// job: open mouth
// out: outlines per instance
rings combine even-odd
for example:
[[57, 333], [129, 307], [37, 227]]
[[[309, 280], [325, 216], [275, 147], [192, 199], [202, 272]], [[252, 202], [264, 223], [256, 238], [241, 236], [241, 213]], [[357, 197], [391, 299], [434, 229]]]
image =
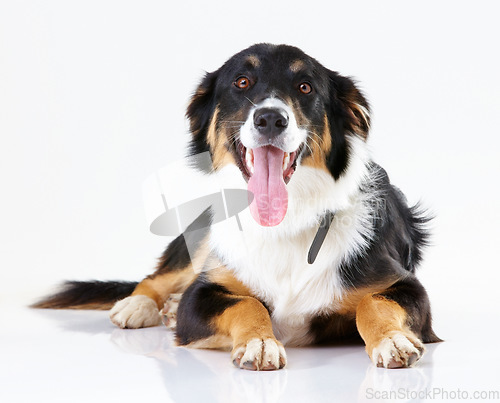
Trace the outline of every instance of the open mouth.
[[[241, 165], [240, 163], [240, 168], [246, 181], [250, 179], [254, 173], [255, 169], [254, 150], [247, 148], [240, 143], [239, 144], [239, 150]], [[282, 176], [285, 183], [287, 185], [295, 171], [297, 161], [297, 157], [299, 153], [299, 149], [291, 153], [283, 152], [282, 169]], [[272, 146], [264, 146], [263, 148], [268, 148], [266, 147], [276, 148]]]
[[248, 190], [253, 196], [250, 205], [250, 211], [254, 219], [262, 226], [277, 226], [285, 217], [288, 205], [288, 192], [286, 187], [295, 171], [297, 163], [297, 156], [300, 154], [299, 149], [293, 152], [289, 153], [270, 145], [260, 147], [253, 149], [248, 149], [239, 142], [238, 149], [240, 160], [238, 165], [244, 177], [248, 184]]

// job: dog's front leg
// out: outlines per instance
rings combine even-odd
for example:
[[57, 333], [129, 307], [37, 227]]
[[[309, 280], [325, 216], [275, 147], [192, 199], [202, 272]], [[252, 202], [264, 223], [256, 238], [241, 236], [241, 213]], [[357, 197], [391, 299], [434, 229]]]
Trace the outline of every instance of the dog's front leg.
[[424, 350], [424, 346], [415, 333], [411, 331], [407, 323], [407, 315], [404, 309], [400, 305], [380, 294], [371, 294], [364, 297], [358, 306], [356, 318], [358, 330], [365, 342], [366, 346], [366, 350], [374, 364], [380, 367], [393, 368], [409, 367], [420, 358]]
[[441, 341], [432, 330], [430, 306], [426, 291], [417, 279], [409, 276], [407, 279], [399, 281], [385, 291], [366, 295], [357, 306], [356, 313], [356, 321], [359, 332], [366, 344], [366, 349], [373, 362], [378, 366], [388, 368], [397, 368], [408, 367], [421, 358], [424, 351], [423, 342], [436, 342]]
[[234, 365], [242, 369], [257, 370], [276, 370], [284, 367], [286, 363], [286, 355], [283, 346], [274, 336], [269, 313], [262, 303], [252, 296], [232, 294], [226, 287], [211, 282], [203, 275], [185, 291], [177, 311], [177, 340], [179, 344], [193, 347], [212, 348], [220, 348], [228, 346], [223, 342], [227, 340], [232, 348], [231, 358]]
[[244, 297], [233, 306], [227, 309], [214, 321], [217, 331], [231, 336], [233, 343], [233, 348], [231, 356], [234, 365], [241, 368], [253, 370], [273, 370], [283, 368], [286, 363], [286, 354], [283, 346], [275, 337], [272, 330], [271, 320], [267, 309], [256, 299], [252, 297]]

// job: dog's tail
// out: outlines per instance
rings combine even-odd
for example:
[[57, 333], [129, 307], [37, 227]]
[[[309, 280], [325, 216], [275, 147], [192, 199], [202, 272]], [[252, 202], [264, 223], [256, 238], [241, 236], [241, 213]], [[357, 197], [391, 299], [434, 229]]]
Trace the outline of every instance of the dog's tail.
[[49, 296], [30, 306], [34, 308], [51, 309], [85, 309], [104, 310], [111, 309], [115, 302], [128, 296], [133, 292], [138, 283], [134, 282], [110, 281], [105, 282], [99, 281], [66, 281], [56, 294]]

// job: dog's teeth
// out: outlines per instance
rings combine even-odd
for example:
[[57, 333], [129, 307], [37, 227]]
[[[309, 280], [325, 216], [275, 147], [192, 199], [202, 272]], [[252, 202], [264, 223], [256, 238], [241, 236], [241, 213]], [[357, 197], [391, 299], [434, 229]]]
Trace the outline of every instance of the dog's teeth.
[[248, 169], [252, 174], [254, 173], [253, 158], [253, 153], [251, 149], [247, 149], [246, 152], [245, 157], [245, 161]]
[[287, 170], [285, 169], [287, 168], [290, 161], [290, 154], [286, 152], [285, 153], [283, 163], [283, 170]]

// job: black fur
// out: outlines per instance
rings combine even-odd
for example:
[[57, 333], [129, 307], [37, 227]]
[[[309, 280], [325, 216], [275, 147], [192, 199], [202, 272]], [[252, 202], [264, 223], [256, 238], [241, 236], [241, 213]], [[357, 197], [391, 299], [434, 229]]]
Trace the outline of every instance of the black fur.
[[185, 240], [184, 235], [181, 234], [170, 243], [165, 250], [160, 258], [157, 274], [175, 271], [184, 269], [191, 261], [189, 253]]
[[328, 118], [330, 132], [332, 140], [332, 149], [328, 157], [327, 164], [334, 178], [338, 179], [345, 170], [348, 163], [350, 153], [346, 139], [346, 136], [352, 135], [356, 133], [365, 139], [368, 134], [369, 124], [369, 120], [361, 131], [357, 129], [354, 121], [355, 117], [355, 113], [349, 105], [350, 103], [355, 101], [362, 105], [369, 112], [370, 109], [367, 101], [361, 93], [354, 85], [351, 79], [342, 76], [336, 72], [330, 71], [325, 69], [329, 77], [328, 90], [329, 98], [325, 104]]
[[240, 301], [242, 299], [232, 296], [225, 287], [213, 283], [207, 280], [205, 275], [201, 274], [184, 293], [177, 311], [177, 327], [176, 336], [177, 342], [181, 345], [186, 345], [192, 342], [214, 335], [215, 331], [211, 324], [211, 320], [223, 312], [224, 310]]
[[196, 250], [208, 233], [212, 220], [212, 215], [210, 209], [207, 209], [187, 227], [186, 231], [173, 240], [167, 247], [160, 258], [155, 274], [161, 274], [185, 269], [191, 263], [191, 259], [187, 245], [188, 243], [193, 250]]
[[33, 308], [57, 309], [66, 308], [80, 308], [84, 309], [86, 306], [90, 309], [96, 309], [101, 304], [100, 309], [109, 309], [110, 305], [130, 295], [139, 282], [107, 281], [108, 282], [96, 281], [67, 281], [62, 285], [61, 290], [57, 293], [32, 305]]
[[426, 343], [430, 343], [442, 341], [434, 332], [432, 328], [432, 320], [430, 308], [430, 302], [426, 291], [417, 278], [411, 276], [403, 280], [399, 281], [387, 290], [380, 294], [391, 300], [396, 302], [405, 309], [408, 315], [409, 321], [408, 325], [412, 331], [416, 334]]
[[357, 256], [345, 262], [341, 267], [340, 272], [347, 288], [366, 286], [392, 278], [399, 278], [407, 276], [409, 272], [413, 274], [421, 259], [423, 247], [427, 245], [428, 233], [426, 227], [430, 218], [420, 211], [418, 205], [412, 208], [408, 207], [406, 200], [402, 193], [390, 183], [387, 173], [377, 164], [372, 163], [371, 168], [375, 181], [369, 185], [371, 189], [361, 189], [372, 194], [375, 188], [375, 197], [366, 201], [372, 204], [375, 236], [367, 240], [368, 244], [367, 248]]
[[215, 88], [218, 72], [207, 73], [199, 86], [197, 91], [193, 96], [187, 109], [186, 116], [189, 120], [192, 137], [189, 148], [190, 155], [194, 155], [209, 151], [209, 146], [206, 140], [207, 131], [216, 106], [215, 93]]
[[355, 319], [354, 317], [349, 317], [342, 315], [333, 312], [329, 314], [316, 316], [311, 320], [309, 332], [314, 335], [314, 344], [327, 344], [342, 341], [350, 341], [363, 342], [357, 331]]

